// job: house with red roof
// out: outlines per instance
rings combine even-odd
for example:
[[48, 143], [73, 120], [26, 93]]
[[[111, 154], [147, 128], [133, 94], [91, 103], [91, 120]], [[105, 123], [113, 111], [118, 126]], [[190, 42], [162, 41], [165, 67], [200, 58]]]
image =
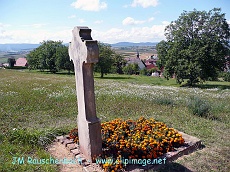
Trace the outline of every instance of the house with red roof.
[[157, 71], [158, 69], [156, 62], [158, 60], [149, 59], [145, 61], [146, 68], [149, 70], [155, 68]]
[[28, 67], [26, 66], [28, 66], [27, 59], [23, 57], [22, 58], [18, 58], [16, 61], [16, 64], [14, 66]]

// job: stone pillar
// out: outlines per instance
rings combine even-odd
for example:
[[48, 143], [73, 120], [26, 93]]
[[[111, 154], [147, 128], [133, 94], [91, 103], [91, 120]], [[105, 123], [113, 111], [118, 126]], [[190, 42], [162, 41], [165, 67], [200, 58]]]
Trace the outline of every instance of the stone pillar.
[[101, 126], [100, 119], [96, 115], [96, 110], [94, 88], [93, 67], [94, 63], [98, 62], [99, 52], [98, 44], [96, 40], [92, 40], [91, 34], [91, 30], [87, 27], [75, 27], [72, 32], [73, 34], [72, 41], [69, 46], [69, 55], [71, 60], [73, 60], [75, 71], [76, 85], [78, 105], [78, 116], [77, 120], [78, 128], [79, 142], [80, 150], [85, 156], [87, 158], [91, 161], [93, 156], [101, 154], [102, 148], [101, 130]]

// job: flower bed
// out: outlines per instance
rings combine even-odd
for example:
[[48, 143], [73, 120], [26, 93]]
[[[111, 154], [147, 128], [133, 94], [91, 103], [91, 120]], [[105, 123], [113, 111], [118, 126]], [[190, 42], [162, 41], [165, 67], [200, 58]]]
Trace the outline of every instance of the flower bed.
[[[153, 119], [145, 119], [144, 117], [140, 117], [137, 121], [131, 120], [122, 121], [121, 119], [115, 119], [109, 122], [102, 123], [101, 126], [102, 142], [102, 146], [103, 150], [101, 155], [94, 159], [107, 159], [106, 163], [101, 164], [102, 168], [106, 171], [118, 171], [125, 168], [126, 164], [122, 163], [121, 159], [153, 159], [157, 158], [161, 156], [165, 153], [173, 150], [181, 145], [183, 145], [184, 141], [181, 134], [179, 134], [176, 130], [172, 128], [168, 128], [164, 123], [156, 121]], [[74, 139], [75, 142], [78, 143], [78, 132], [77, 128], [70, 131], [70, 138]]]

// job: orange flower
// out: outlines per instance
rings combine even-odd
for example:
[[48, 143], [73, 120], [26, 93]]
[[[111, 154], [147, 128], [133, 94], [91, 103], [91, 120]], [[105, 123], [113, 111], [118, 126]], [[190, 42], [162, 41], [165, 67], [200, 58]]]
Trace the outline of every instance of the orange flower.
[[[182, 135], [172, 128], [168, 128], [165, 124], [161, 122], [157, 122], [153, 119], [145, 119], [144, 117], [140, 117], [137, 121], [131, 120], [123, 121], [120, 119], [115, 119], [109, 122], [102, 123], [101, 125], [102, 131], [101, 129], [103, 144], [103, 153], [98, 158], [105, 158], [108, 154], [112, 158], [117, 159], [118, 164], [116, 166], [109, 164], [101, 164], [102, 168], [106, 171], [116, 171], [123, 168], [123, 166], [120, 162], [121, 156], [124, 152], [127, 154], [130, 159], [139, 158], [141, 157], [150, 159], [159, 157], [159, 156], [163, 155], [162, 151], [165, 150], [168, 152], [174, 149], [173, 146], [175, 143], [179, 144], [183, 144], [184, 142]], [[77, 143], [79, 139], [78, 137], [77, 128], [76, 128], [70, 132], [72, 136], [75, 131], [76, 135], [74, 133], [74, 141]], [[112, 151], [115, 147], [118, 151], [115, 155]], [[135, 154], [140, 151], [141, 153]]]
[[152, 155], [150, 154], [148, 155], [147, 156], [148, 159], [152, 159]]

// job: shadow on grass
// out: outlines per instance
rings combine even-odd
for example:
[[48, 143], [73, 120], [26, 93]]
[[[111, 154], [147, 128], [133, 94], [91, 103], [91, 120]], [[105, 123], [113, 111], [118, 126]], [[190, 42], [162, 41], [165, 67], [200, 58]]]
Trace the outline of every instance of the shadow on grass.
[[211, 85], [207, 84], [202, 84], [200, 85], [196, 85], [195, 87], [203, 89], [212, 89], [217, 88], [222, 90], [225, 89], [230, 89], [230, 85], [226, 85], [216, 84], [209, 84]]
[[116, 77], [117, 76], [112, 77], [114, 76], [110, 76], [106, 77], [108, 76], [102, 78], [99, 76], [95, 76], [95, 78], [102, 79], [107, 79], [118, 80], [131, 79], [133, 78], [130, 77], [126, 77], [122, 76]]
[[178, 163], [174, 162], [170, 162], [165, 164], [153, 166], [148, 168], [147, 166], [143, 166], [139, 165], [141, 166], [134, 165], [128, 166], [128, 171], [135, 170], [133, 171], [137, 170], [141, 170], [151, 172], [193, 172], [184, 166]]
[[58, 72], [55, 74], [62, 75], [66, 75], [71, 76], [76, 74], [73, 72], [67, 73], [69, 72]]
[[[156, 172], [193, 172], [184, 166], [178, 163], [172, 162], [170, 163], [169, 163], [164, 166], [160, 169], [155, 171]], [[149, 171], [151, 171], [150, 169]]]
[[76, 74], [74, 72], [70, 72], [70, 73], [66, 71], [61, 72], [63, 71], [58, 72], [54, 72], [46, 70], [42, 71], [34, 71], [41, 74], [46, 74], [51, 75], [49, 74], [60, 75], [68, 75], [71, 76]]
[[179, 86], [181, 87], [187, 87], [193, 88], [208, 89], [213, 89], [217, 88], [221, 90], [228, 89], [230, 89], [230, 85], [227, 85], [229, 83], [225, 83], [227, 84], [225, 85], [221, 84], [206, 84], [194, 85], [193, 87], [189, 86], [187, 86], [186, 84], [184, 85]]

